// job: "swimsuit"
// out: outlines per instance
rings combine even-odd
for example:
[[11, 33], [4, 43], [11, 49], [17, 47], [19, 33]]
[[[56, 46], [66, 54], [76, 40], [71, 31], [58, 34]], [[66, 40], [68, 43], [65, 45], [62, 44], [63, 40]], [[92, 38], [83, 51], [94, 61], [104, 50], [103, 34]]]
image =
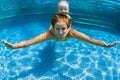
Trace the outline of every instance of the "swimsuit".
[[[67, 36], [64, 41], [67, 41], [71, 38]], [[53, 40], [57, 42], [58, 41], [56, 37], [54, 37]]]

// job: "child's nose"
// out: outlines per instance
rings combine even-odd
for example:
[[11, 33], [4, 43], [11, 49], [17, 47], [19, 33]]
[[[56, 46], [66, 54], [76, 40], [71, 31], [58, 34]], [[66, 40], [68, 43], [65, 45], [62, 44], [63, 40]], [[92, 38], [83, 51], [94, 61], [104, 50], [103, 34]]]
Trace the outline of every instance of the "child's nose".
[[62, 10], [62, 12], [65, 12], [65, 10]]

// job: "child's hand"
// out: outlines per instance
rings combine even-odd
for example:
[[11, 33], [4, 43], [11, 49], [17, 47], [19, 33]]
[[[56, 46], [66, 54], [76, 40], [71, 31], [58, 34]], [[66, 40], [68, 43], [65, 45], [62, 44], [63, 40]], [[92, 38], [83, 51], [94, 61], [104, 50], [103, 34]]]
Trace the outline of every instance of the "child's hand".
[[10, 48], [14, 48], [14, 45], [10, 43], [9, 44], [6, 40], [2, 40], [2, 41], [5, 45], [6, 46]]

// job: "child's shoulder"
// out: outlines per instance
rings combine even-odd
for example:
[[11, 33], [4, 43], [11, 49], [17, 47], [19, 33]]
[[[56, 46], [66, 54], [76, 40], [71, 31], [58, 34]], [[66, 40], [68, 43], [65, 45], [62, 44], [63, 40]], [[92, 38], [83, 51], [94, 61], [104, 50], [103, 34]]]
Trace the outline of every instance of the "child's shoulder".
[[66, 15], [70, 18], [72, 17], [68, 14]]

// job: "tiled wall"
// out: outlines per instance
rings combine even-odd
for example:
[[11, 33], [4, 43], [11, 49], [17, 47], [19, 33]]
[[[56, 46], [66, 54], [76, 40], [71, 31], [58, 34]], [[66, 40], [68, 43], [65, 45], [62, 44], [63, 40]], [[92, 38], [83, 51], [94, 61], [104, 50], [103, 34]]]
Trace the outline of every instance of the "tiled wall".
[[[0, 19], [1, 19], [13, 16], [20, 15], [35, 14], [48, 13], [46, 14], [54, 13], [56, 10], [52, 9], [55, 8], [56, 9], [56, 2], [54, 0], [51, 2], [48, 0], [0, 0]], [[49, 8], [50, 5], [51, 8]]]

